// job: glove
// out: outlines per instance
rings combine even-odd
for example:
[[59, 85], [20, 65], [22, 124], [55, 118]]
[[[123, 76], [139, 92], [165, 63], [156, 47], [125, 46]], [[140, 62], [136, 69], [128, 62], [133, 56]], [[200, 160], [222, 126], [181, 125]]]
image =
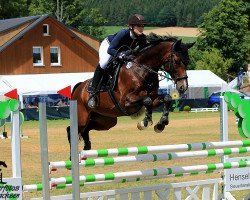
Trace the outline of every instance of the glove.
[[126, 60], [127, 56], [124, 52], [120, 52], [118, 55], [118, 58], [121, 60]]
[[122, 60], [128, 60], [130, 58], [131, 60], [131, 56], [133, 55], [130, 55], [134, 52], [131, 50], [126, 50], [128, 51], [123, 51], [118, 54], [118, 58]]

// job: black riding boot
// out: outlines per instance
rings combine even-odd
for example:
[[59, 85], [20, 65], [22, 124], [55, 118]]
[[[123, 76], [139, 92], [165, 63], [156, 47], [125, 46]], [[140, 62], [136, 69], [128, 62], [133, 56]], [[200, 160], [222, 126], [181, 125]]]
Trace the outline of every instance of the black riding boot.
[[94, 108], [96, 107], [98, 103], [98, 99], [97, 96], [98, 92], [97, 88], [100, 82], [104, 72], [104, 69], [101, 68], [100, 65], [98, 65], [95, 71], [92, 82], [92, 86], [93, 90], [90, 93], [89, 99], [88, 102], [88, 106], [93, 109]]

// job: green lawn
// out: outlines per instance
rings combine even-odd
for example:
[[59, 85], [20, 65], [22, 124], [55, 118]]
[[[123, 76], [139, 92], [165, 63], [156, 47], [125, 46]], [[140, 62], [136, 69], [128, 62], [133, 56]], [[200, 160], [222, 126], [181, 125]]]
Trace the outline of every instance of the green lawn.
[[[111, 35], [115, 33], [124, 28], [127, 28], [127, 26], [103, 26], [104, 30], [105, 30], [105, 34], [101, 37], [104, 38], [109, 35]], [[186, 43], [191, 43], [196, 41], [196, 37], [179, 37], [177, 38], [182, 39], [183, 42]], [[145, 27], [145, 30], [150, 30], [160, 28], [158, 27]]]
[[[127, 26], [103, 26], [104, 29], [106, 33], [104, 33], [106, 34], [102, 36], [105, 36], [110, 35], [115, 33], [122, 29], [125, 29], [129, 27]], [[158, 28], [159, 27], [145, 27], [145, 30], [150, 30]]]

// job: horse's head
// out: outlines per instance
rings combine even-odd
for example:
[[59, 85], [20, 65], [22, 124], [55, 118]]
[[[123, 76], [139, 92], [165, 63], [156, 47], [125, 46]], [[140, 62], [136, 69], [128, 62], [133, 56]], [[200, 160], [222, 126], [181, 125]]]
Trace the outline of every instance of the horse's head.
[[184, 93], [188, 88], [188, 77], [186, 71], [189, 60], [188, 49], [192, 47], [194, 43], [189, 44], [185, 44], [180, 41], [182, 40], [177, 40], [171, 44], [171, 49], [165, 55], [164, 61], [165, 59], [163, 66], [164, 66], [164, 70], [168, 72], [171, 76], [176, 85], [176, 89], [177, 89], [179, 93]]
[[[138, 66], [139, 66], [150, 73], [156, 73], [160, 70], [163, 65], [164, 71], [169, 73], [172, 79], [175, 83], [177, 89], [179, 93], [184, 93], [188, 88], [188, 82], [187, 78], [188, 78], [186, 71], [189, 60], [188, 49], [192, 47], [194, 43], [189, 44], [185, 44], [173, 37], [165, 36], [160, 36], [151, 32], [147, 37], [148, 46], [141, 50], [137, 56], [135, 60]], [[144, 78], [146, 77], [141, 77]]]

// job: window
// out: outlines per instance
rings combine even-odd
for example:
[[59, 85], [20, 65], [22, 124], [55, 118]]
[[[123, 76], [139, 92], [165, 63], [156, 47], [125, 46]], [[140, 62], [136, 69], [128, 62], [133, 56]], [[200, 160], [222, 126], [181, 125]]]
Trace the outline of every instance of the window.
[[43, 66], [43, 48], [41, 47], [33, 47], [33, 66]]
[[47, 24], [43, 24], [43, 35], [45, 36], [49, 36], [49, 25]]
[[51, 47], [50, 50], [50, 58], [51, 66], [60, 66], [60, 48], [58, 47]]

